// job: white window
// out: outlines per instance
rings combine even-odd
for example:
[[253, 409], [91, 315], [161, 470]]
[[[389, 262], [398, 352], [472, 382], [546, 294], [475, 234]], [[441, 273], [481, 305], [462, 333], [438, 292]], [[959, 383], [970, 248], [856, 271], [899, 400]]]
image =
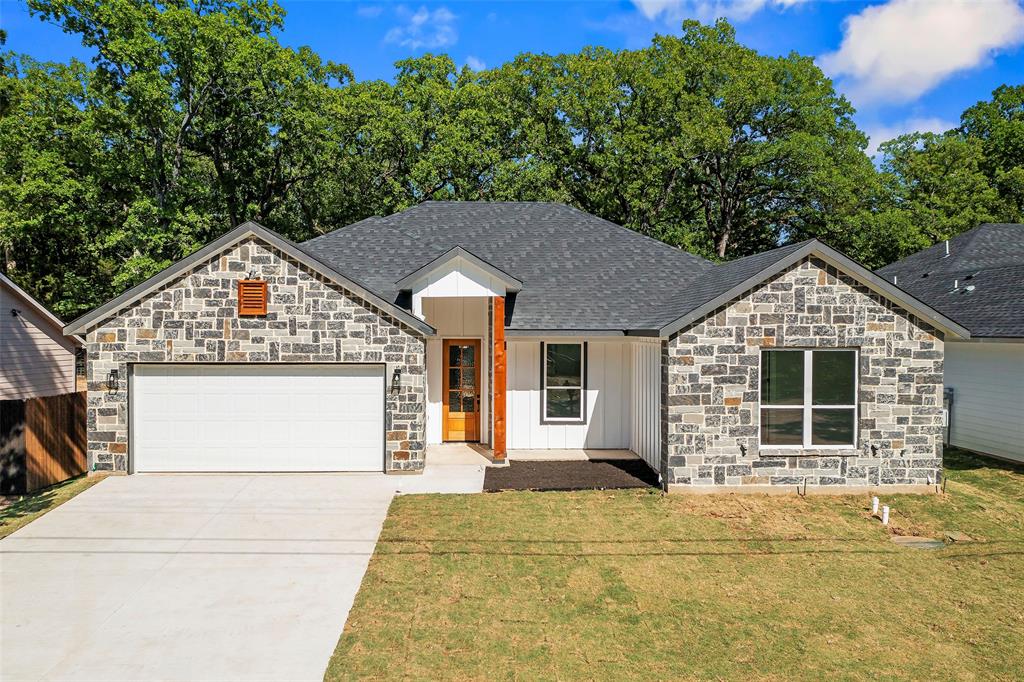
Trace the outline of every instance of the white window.
[[762, 446], [804, 448], [848, 448], [856, 445], [857, 423], [858, 357], [855, 349], [815, 349], [811, 350], [762, 350], [760, 372], [760, 442]]
[[542, 367], [542, 422], [558, 422], [581, 423], [585, 421], [585, 389], [586, 343], [541, 343]]

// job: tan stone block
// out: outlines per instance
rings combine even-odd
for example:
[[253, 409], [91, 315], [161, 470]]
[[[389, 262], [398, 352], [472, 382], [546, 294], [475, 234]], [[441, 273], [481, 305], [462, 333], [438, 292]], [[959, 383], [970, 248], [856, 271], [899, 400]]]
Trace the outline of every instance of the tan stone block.
[[724, 399], [724, 404], [727, 406], [739, 406], [743, 400], [739, 397], [728, 397]]
[[136, 339], [156, 339], [156, 331], [152, 329], [140, 328], [136, 330]]

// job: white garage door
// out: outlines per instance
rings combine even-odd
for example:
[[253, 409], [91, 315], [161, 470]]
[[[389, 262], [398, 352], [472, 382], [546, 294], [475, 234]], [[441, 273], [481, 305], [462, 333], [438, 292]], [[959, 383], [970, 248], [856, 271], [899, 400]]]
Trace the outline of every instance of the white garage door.
[[135, 365], [131, 390], [131, 415], [133, 470], [139, 472], [356, 471], [383, 471], [384, 453], [384, 374], [381, 366], [341, 365], [223, 365], [167, 364], [163, 365]]

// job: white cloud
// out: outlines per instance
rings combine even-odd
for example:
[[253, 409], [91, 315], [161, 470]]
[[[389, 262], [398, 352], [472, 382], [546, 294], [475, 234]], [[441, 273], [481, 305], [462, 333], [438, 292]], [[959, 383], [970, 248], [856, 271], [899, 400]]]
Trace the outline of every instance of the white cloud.
[[767, 7], [783, 9], [800, 4], [809, 0], [631, 0], [637, 8], [648, 20], [662, 19], [671, 22], [676, 22], [686, 18], [694, 18], [707, 21], [722, 17], [738, 20], [745, 20]]
[[381, 5], [365, 5], [357, 7], [356, 11], [357, 15], [364, 18], [377, 18], [383, 11], [384, 7]]
[[851, 97], [858, 102], [886, 101], [899, 102], [912, 101], [951, 75], [986, 63], [996, 50], [1024, 43], [1024, 8], [1015, 0], [962, 1], [910, 0], [892, 0], [886, 4], [869, 7], [845, 20], [843, 27], [844, 37], [837, 51], [822, 56], [818, 62], [826, 72], [840, 80]]
[[914, 132], [923, 132], [939, 133], [947, 131], [958, 126], [958, 121], [945, 120], [935, 117], [914, 117], [892, 124], [882, 124], [866, 127], [865, 132], [869, 138], [869, 143], [866, 153], [873, 157], [877, 153], [879, 145], [903, 134]]
[[486, 69], [486, 63], [480, 59], [471, 55], [467, 57], [465, 63], [471, 70], [476, 71], [481, 71]]
[[404, 6], [399, 6], [395, 11], [403, 23], [390, 29], [385, 36], [384, 41], [413, 49], [424, 47], [431, 48], [440, 48], [454, 45], [459, 38], [455, 25], [456, 16], [445, 7], [429, 10], [423, 5], [415, 12]]

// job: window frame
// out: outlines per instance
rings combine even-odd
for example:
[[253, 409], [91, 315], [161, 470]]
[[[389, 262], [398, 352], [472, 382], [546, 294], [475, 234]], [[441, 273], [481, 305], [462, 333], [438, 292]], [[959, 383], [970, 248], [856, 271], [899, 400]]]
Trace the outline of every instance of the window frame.
[[[545, 425], [564, 425], [587, 424], [587, 389], [588, 353], [587, 342], [565, 341], [547, 342], [541, 341], [540, 346], [540, 389], [541, 393], [540, 408], [540, 424]], [[552, 389], [580, 390], [580, 417], [547, 417], [547, 396], [548, 392], [547, 379], [547, 345], [575, 345], [580, 347], [581, 357], [581, 380], [580, 387], [553, 386]]]
[[[759, 354], [758, 375], [758, 445], [759, 449], [784, 450], [848, 450], [857, 448], [859, 440], [859, 399], [860, 349], [856, 347], [795, 348], [777, 347], [762, 347]], [[814, 352], [854, 352], [854, 403], [842, 405], [813, 405], [813, 356]], [[761, 395], [762, 377], [765, 353], [774, 351], [803, 352], [803, 394], [801, 403], [792, 405], [765, 405]], [[812, 414], [814, 409], [853, 409], [853, 442], [848, 444], [813, 444], [812, 439]], [[802, 411], [803, 444], [763, 444], [762, 439], [763, 420], [761, 418], [761, 409], [798, 409]]]

